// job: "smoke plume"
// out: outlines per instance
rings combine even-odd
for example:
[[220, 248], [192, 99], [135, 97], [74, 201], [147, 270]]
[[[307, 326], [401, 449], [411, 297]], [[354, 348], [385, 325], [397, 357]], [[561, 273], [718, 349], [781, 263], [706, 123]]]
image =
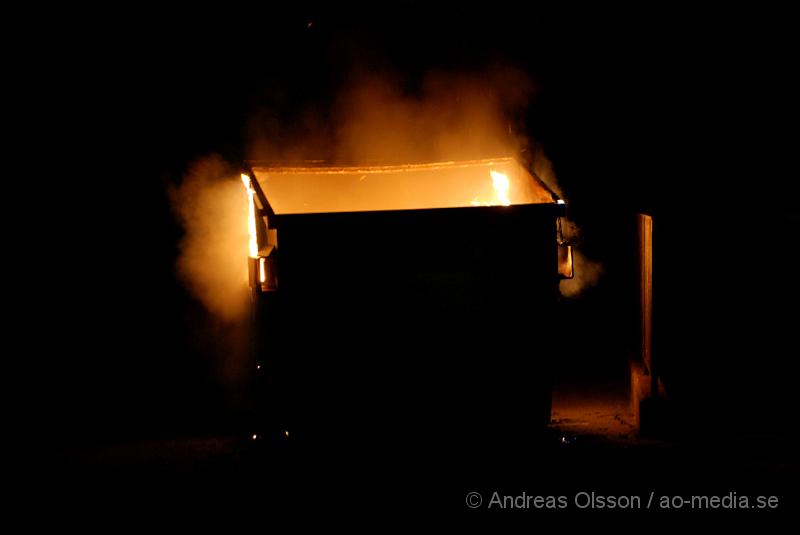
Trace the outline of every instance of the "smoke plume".
[[180, 248], [180, 254], [177, 265], [179, 273], [192, 295], [205, 305], [209, 312], [223, 322], [235, 322], [245, 317], [248, 309], [246, 260], [248, 256], [247, 241], [247, 201], [235, 168], [225, 163], [221, 156], [213, 155], [201, 159], [193, 163], [179, 186], [171, 192], [173, 206], [185, 232]]
[[252, 137], [249, 152], [251, 158], [274, 161], [325, 160], [351, 164], [428, 162], [457, 159], [473, 159], [515, 154], [523, 141], [517, 134], [519, 122], [534, 91], [534, 84], [518, 69], [497, 67], [484, 72], [471, 74], [443, 72], [430, 73], [416, 85], [395, 75], [370, 73], [354, 76], [329, 105], [309, 109], [290, 127], [276, 117], [274, 110], [268, 107], [257, 111], [250, 126]]
[[[331, 102], [309, 107], [289, 118], [279, 113], [277, 104], [267, 101], [262, 108], [255, 110], [249, 125], [248, 157], [273, 162], [320, 160], [349, 164], [424, 162], [492, 157], [522, 153], [539, 177], [563, 198], [552, 165], [539, 145], [520, 134], [527, 106], [535, 91], [535, 85], [522, 71], [508, 67], [495, 67], [478, 73], [432, 72], [417, 83], [386, 73], [353, 75]], [[194, 163], [180, 186], [172, 192], [174, 207], [186, 232], [177, 267], [190, 292], [219, 320], [230, 323], [242, 320], [247, 312], [245, 260], [247, 256], [246, 200], [235, 169], [218, 156], [211, 156]], [[603, 269], [576, 251], [576, 278], [561, 284], [562, 294], [572, 296], [596, 282]]]
[[190, 338], [196, 346], [194, 350], [206, 360], [209, 368], [225, 388], [224, 392], [232, 406], [243, 406], [242, 385], [248, 378], [246, 371], [254, 365], [249, 350], [249, 304], [246, 262], [248, 257], [247, 212], [247, 199], [238, 176], [238, 169], [227, 163], [219, 155], [211, 155], [192, 162], [180, 185], [168, 191], [174, 211], [185, 232], [179, 248], [180, 252], [177, 262], [178, 273], [191, 295], [203, 305], [207, 314], [190, 314]]
[[569, 298], [577, 296], [584, 290], [597, 284], [604, 271], [602, 264], [599, 262], [591, 260], [581, 253], [579, 249], [573, 247], [573, 252], [574, 278], [560, 281], [559, 289], [562, 295]]

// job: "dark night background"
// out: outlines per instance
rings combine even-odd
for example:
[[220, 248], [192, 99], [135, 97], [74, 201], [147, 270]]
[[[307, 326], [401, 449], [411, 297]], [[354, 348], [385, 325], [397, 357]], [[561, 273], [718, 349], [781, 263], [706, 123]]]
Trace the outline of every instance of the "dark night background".
[[22, 443], [33, 448], [131, 438], [240, 432], [217, 379], [191, 342], [191, 318], [204, 313], [178, 282], [174, 267], [180, 233], [166, 194], [196, 158], [215, 152], [234, 162], [243, 159], [249, 115], [259, 107], [270, 106], [287, 122], [309, 104], [329, 100], [353, 69], [390, 69], [413, 82], [431, 69], [479, 69], [500, 62], [515, 64], [530, 74], [538, 87], [525, 121], [529, 134], [543, 145], [570, 202], [571, 215], [583, 227], [586, 252], [604, 262], [607, 276], [574, 305], [569, 367], [586, 368], [588, 375], [607, 373], [605, 351], [626, 348], [620, 326], [630, 319], [630, 302], [616, 297], [628, 283], [624, 264], [630, 243], [618, 238], [632, 228], [631, 214], [643, 210], [656, 216], [656, 349], [665, 359], [665, 381], [688, 430], [701, 433], [796, 432], [798, 253], [800, 230], [795, 166], [788, 159], [797, 139], [796, 93], [791, 84], [797, 43], [786, 13], [740, 9], [570, 7], [559, 9], [536, 3], [408, 2], [369, 5], [292, 2], [290, 7], [265, 3], [172, 10], [134, 6], [47, 14], [15, 49], [25, 94], [12, 103], [25, 122], [19, 141], [28, 176], [14, 178], [20, 195], [5, 197], [14, 210], [36, 205], [33, 227], [45, 238], [41, 247], [26, 236], [16, 266], [34, 279], [33, 290], [10, 289], [21, 297], [11, 326], [21, 341], [9, 352], [24, 368], [15, 413], [24, 431]]

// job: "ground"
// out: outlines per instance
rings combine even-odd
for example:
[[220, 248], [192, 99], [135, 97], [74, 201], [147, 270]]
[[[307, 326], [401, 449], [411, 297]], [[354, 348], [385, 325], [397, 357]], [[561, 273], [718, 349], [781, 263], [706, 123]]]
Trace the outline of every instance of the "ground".
[[248, 435], [140, 440], [65, 447], [38, 456], [15, 495], [25, 502], [62, 505], [74, 515], [98, 507], [107, 512], [189, 511], [207, 507], [218, 512], [230, 509], [254, 520], [278, 517], [298, 509], [347, 511], [356, 508], [411, 515], [425, 511], [479, 514], [466, 505], [469, 493], [480, 493], [482, 513], [508, 510], [489, 505], [493, 497], [563, 497], [568, 500], [567, 511], [587, 513], [572, 502], [576, 494], [649, 499], [701, 496], [715, 496], [740, 502], [745, 496], [752, 509], [757, 499], [775, 497], [778, 513], [795, 513], [798, 502], [794, 484], [800, 475], [797, 439], [783, 433], [761, 433], [699, 441], [644, 440], [637, 436], [629, 403], [619, 392], [596, 390], [593, 395], [557, 388], [554, 394], [553, 419], [546, 432], [524, 447], [488, 449], [429, 450], [421, 456], [385, 455], [359, 447], [357, 438], [343, 450], [327, 453], [296, 451], [288, 437], [255, 437]]

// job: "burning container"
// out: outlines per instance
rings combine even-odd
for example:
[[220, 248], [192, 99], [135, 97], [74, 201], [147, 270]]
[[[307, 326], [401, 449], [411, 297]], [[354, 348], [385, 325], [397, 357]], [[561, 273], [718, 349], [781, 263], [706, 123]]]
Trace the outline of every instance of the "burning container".
[[394, 441], [458, 437], [507, 437], [540, 429], [550, 415], [550, 365], [557, 352], [558, 277], [571, 276], [571, 250], [558, 244], [558, 218], [564, 214], [565, 204], [519, 161], [511, 157], [481, 160], [407, 165], [342, 167], [313, 164], [290, 167], [253, 164], [241, 175], [250, 198], [250, 274], [265, 417], [272, 428], [300, 437], [372, 436]]

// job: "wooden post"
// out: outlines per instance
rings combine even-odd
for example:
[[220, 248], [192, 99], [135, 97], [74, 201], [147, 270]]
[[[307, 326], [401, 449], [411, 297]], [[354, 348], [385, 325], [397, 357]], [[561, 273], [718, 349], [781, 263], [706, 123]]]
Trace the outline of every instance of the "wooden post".
[[653, 287], [653, 221], [651, 216], [637, 213], [639, 238], [640, 295], [641, 303], [640, 313], [641, 321], [641, 351], [642, 361], [650, 378], [650, 395], [655, 398], [658, 394], [658, 382], [652, 350], [652, 341]]

